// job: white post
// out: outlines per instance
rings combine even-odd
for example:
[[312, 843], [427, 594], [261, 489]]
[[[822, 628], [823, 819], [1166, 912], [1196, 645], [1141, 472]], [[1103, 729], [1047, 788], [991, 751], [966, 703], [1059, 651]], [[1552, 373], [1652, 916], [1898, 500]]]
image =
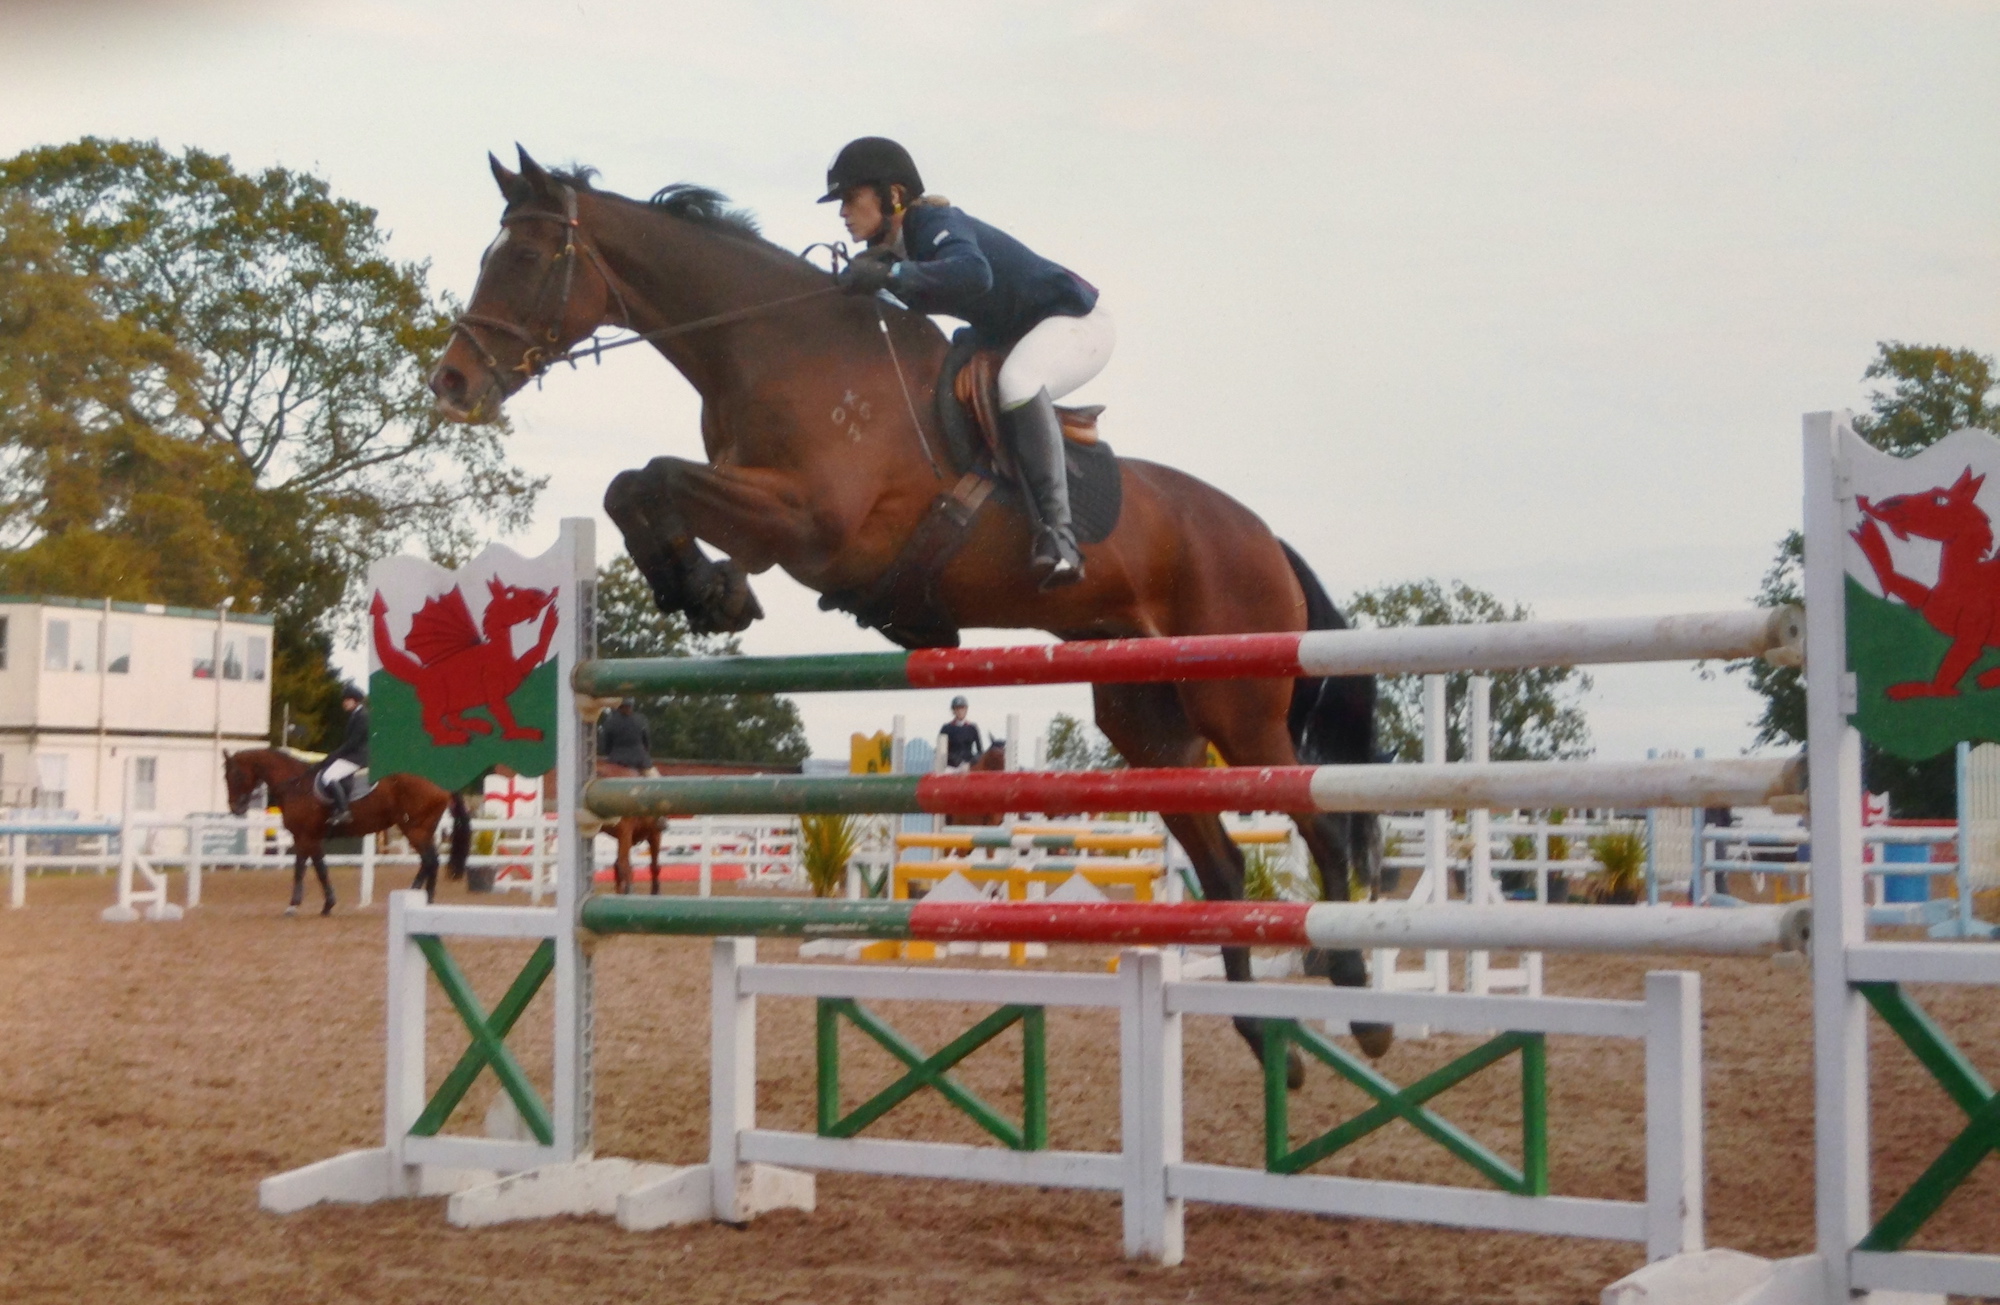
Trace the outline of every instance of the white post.
[[[198, 903], [201, 878], [204, 868], [200, 813], [190, 813], [186, 826], [186, 861], [189, 884], [188, 889], [190, 907]], [[248, 849], [248, 834], [246, 829], [246, 853]]]
[[698, 862], [698, 896], [706, 898], [712, 895], [713, 863], [713, 846], [716, 835], [716, 819], [711, 816], [698, 817], [700, 851]]
[[739, 1207], [739, 1145], [741, 1133], [755, 1127], [756, 1095], [756, 1040], [755, 997], [740, 992], [739, 969], [756, 962], [755, 938], [716, 938], [712, 946], [712, 1024], [710, 1138], [709, 1162], [714, 1218], [727, 1223], [744, 1223], [750, 1215]]
[[384, 1126], [384, 1142], [392, 1167], [392, 1189], [407, 1192], [421, 1189], [416, 1176], [402, 1165], [403, 1141], [427, 1104], [425, 1071], [427, 968], [423, 956], [408, 932], [406, 911], [426, 904], [421, 890], [402, 890], [388, 894], [388, 920]]
[[1004, 753], [1004, 766], [1007, 771], [1020, 770], [1022, 753], [1020, 745], [1021, 716], [1010, 713], [1005, 719], [1006, 735]]
[[906, 723], [904, 715], [899, 713], [892, 716], [890, 772], [897, 774], [905, 773], [905, 764]]
[[365, 908], [371, 906], [374, 893], [376, 849], [379, 835], [365, 835], [362, 842], [359, 876], [358, 907]]
[[556, 714], [558, 734], [558, 827], [562, 834], [557, 870], [556, 905], [559, 925], [555, 933], [553, 1099], [555, 1158], [562, 1162], [588, 1158], [594, 1143], [594, 1084], [591, 1023], [593, 1011], [592, 964], [578, 937], [582, 902], [594, 886], [592, 843], [581, 831], [583, 789], [587, 781], [592, 727], [581, 717], [571, 680], [576, 664], [595, 653], [595, 632], [586, 619], [596, 611], [594, 520], [570, 517], [561, 522], [561, 540], [570, 573], [558, 596], [559, 643]]
[[1118, 973], [1123, 990], [1121, 1008], [1121, 1087], [1122, 1145], [1126, 1171], [1123, 1196], [1124, 1251], [1127, 1257], [1148, 1259], [1169, 1267], [1181, 1263], [1184, 1251], [1184, 1202], [1167, 1194], [1167, 1172], [1183, 1158], [1183, 1098], [1182, 1017], [1165, 1009], [1165, 985], [1179, 980], [1181, 956], [1175, 951], [1130, 948], [1121, 954]]
[[1853, 496], [1844, 476], [1845, 442], [1853, 440], [1847, 416], [1816, 412], [1804, 418], [1808, 729], [1809, 733], [1815, 1086], [1817, 1251], [1827, 1276], [1829, 1299], [1846, 1299], [1850, 1291], [1849, 1254], [1870, 1229], [1867, 1031], [1864, 1000], [1847, 984], [1845, 963], [1848, 949], [1864, 941], [1860, 736], [1846, 720], [1852, 684], [1845, 662], [1845, 530], [1841, 505]]
[[1692, 972], [1657, 972], [1646, 975], [1645, 1114], [1647, 1197], [1647, 1259], [1651, 1261], [1704, 1248], [1705, 1185], [1700, 976]]
[[15, 834], [8, 837], [10, 857], [10, 906], [14, 909], [25, 908], [26, 862], [26, 836]]
[[[1499, 895], [1492, 875], [1490, 812], [1484, 809], [1468, 811], [1468, 836], [1471, 846], [1467, 877], [1467, 901], [1474, 905], [1492, 905]], [[1474, 764], [1490, 761], [1490, 709], [1492, 680], [1486, 676], [1471, 676], [1469, 684], [1469, 713], [1466, 759]], [[1488, 991], [1490, 952], [1474, 951], [1468, 955], [1467, 969], [1468, 989], [1482, 995]]]

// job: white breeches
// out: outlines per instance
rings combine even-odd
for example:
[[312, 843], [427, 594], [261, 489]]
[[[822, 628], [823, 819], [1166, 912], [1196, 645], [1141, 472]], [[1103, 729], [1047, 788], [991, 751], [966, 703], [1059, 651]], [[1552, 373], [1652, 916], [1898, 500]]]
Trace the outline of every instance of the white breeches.
[[339, 783], [355, 773], [360, 769], [357, 763], [346, 759], [339, 759], [327, 763], [323, 770], [324, 781], [329, 785]]
[[1117, 340], [1113, 320], [1101, 304], [1084, 317], [1051, 316], [1032, 328], [1010, 351], [997, 376], [998, 398], [1003, 411], [1019, 407], [1045, 387], [1054, 399], [1062, 398], [1095, 377], [1107, 365]]

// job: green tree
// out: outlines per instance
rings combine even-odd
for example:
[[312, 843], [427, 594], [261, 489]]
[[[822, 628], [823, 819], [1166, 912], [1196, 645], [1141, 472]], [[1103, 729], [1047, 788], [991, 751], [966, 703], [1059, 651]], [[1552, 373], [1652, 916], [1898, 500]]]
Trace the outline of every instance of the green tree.
[[1052, 718], [1047, 735], [1046, 764], [1051, 770], [1108, 770], [1124, 768], [1126, 763], [1113, 745], [1089, 723], [1067, 713], [1059, 712]]
[[[1904, 457], [1923, 450], [1955, 430], [1971, 427], [2000, 431], [2000, 384], [1993, 358], [1970, 350], [1883, 340], [1861, 379], [1888, 382], [1870, 391], [1868, 412], [1855, 415], [1855, 432], [1880, 450]], [[1871, 792], [1889, 792], [1893, 811], [1910, 818], [1947, 818], [1955, 813], [1955, 757], [1950, 753], [1913, 763], [1864, 745], [1864, 779]], [[1746, 675], [1751, 688], [1764, 700], [1756, 724], [1755, 745], [1802, 745], [1808, 736], [1802, 671], [1752, 660], [1729, 663], [1728, 671]], [[1763, 579], [1756, 600], [1763, 605], [1803, 602], [1803, 536], [1795, 529], [1778, 542], [1775, 559]]]
[[163, 436], [161, 429], [193, 408], [196, 364], [164, 334], [110, 314], [100, 305], [98, 284], [72, 264], [51, 221], [24, 200], [0, 192], [0, 584], [20, 592], [64, 592], [205, 606], [234, 591], [244, 582], [242, 553], [216, 523], [214, 510], [244, 479], [219, 441]]
[[[1588, 725], [1579, 699], [1592, 688], [1591, 678], [1573, 668], [1557, 667], [1495, 673], [1491, 678], [1492, 758], [1497, 761], [1582, 758], [1590, 753]], [[1382, 586], [1356, 594], [1344, 610], [1360, 625], [1387, 627], [1521, 621], [1533, 615], [1525, 604], [1508, 605], [1490, 594], [1455, 580], [1447, 586], [1432, 580]], [[1377, 701], [1377, 748], [1410, 762], [1422, 759], [1422, 676], [1381, 676]], [[1447, 675], [1447, 755], [1450, 760], [1464, 759], [1469, 718], [1469, 673]]]
[[370, 561], [415, 543], [441, 561], [462, 557], [483, 533], [525, 526], [543, 480], [524, 475], [504, 457], [504, 426], [460, 427], [436, 418], [424, 385], [426, 368], [448, 339], [453, 306], [428, 291], [425, 265], [390, 259], [374, 210], [335, 196], [320, 178], [280, 168], [240, 174], [225, 157], [191, 149], [174, 156], [153, 142], [85, 140], [31, 150], [0, 163], [0, 193], [26, 197], [53, 220], [67, 254], [105, 316], [170, 341], [192, 361], [191, 401], [148, 413], [151, 429], [195, 449], [225, 448], [239, 474], [220, 482], [203, 509], [242, 559], [234, 587], [277, 615], [275, 695], [299, 717], [338, 716], [325, 663], [348, 597]]
[[[792, 700], [767, 694], [709, 695], [669, 694], [638, 699], [638, 711], [650, 724], [655, 756], [696, 760], [798, 764], [811, 754], [800, 715]], [[598, 655], [608, 658], [714, 656], [739, 654], [741, 645], [737, 637], [691, 635], [681, 614], [661, 616], [652, 600], [650, 589], [629, 558], [621, 556], [598, 571], [597, 610]]]

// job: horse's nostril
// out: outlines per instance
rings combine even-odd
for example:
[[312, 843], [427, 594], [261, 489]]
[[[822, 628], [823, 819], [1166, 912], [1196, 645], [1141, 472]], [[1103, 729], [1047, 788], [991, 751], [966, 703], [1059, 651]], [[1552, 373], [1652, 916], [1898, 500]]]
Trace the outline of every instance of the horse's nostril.
[[466, 388], [466, 379], [458, 369], [448, 366], [440, 366], [433, 372], [430, 382], [430, 387], [435, 395], [442, 399], [455, 400], [463, 398]]

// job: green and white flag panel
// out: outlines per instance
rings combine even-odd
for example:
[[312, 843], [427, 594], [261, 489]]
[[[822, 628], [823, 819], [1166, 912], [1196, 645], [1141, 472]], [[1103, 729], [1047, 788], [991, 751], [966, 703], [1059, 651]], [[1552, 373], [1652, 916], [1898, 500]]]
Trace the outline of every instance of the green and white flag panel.
[[1987, 431], [1966, 428], [1907, 459], [1883, 454], [1847, 429], [1838, 438], [1847, 494], [1840, 503], [1845, 539], [1847, 669], [1855, 676], [1851, 722], [1870, 742], [1912, 761], [1933, 756], [1963, 741], [2000, 741], [2000, 559], [1994, 556], [1995, 523], [2000, 515], [2000, 441]]
[[544, 774], [556, 765], [558, 650], [561, 638], [558, 594], [567, 577], [560, 546], [531, 559], [501, 545], [493, 544], [456, 572], [414, 557], [394, 557], [375, 564], [369, 574], [371, 769], [376, 773], [417, 773], [447, 788], [459, 789], [500, 763], [527, 777]]

